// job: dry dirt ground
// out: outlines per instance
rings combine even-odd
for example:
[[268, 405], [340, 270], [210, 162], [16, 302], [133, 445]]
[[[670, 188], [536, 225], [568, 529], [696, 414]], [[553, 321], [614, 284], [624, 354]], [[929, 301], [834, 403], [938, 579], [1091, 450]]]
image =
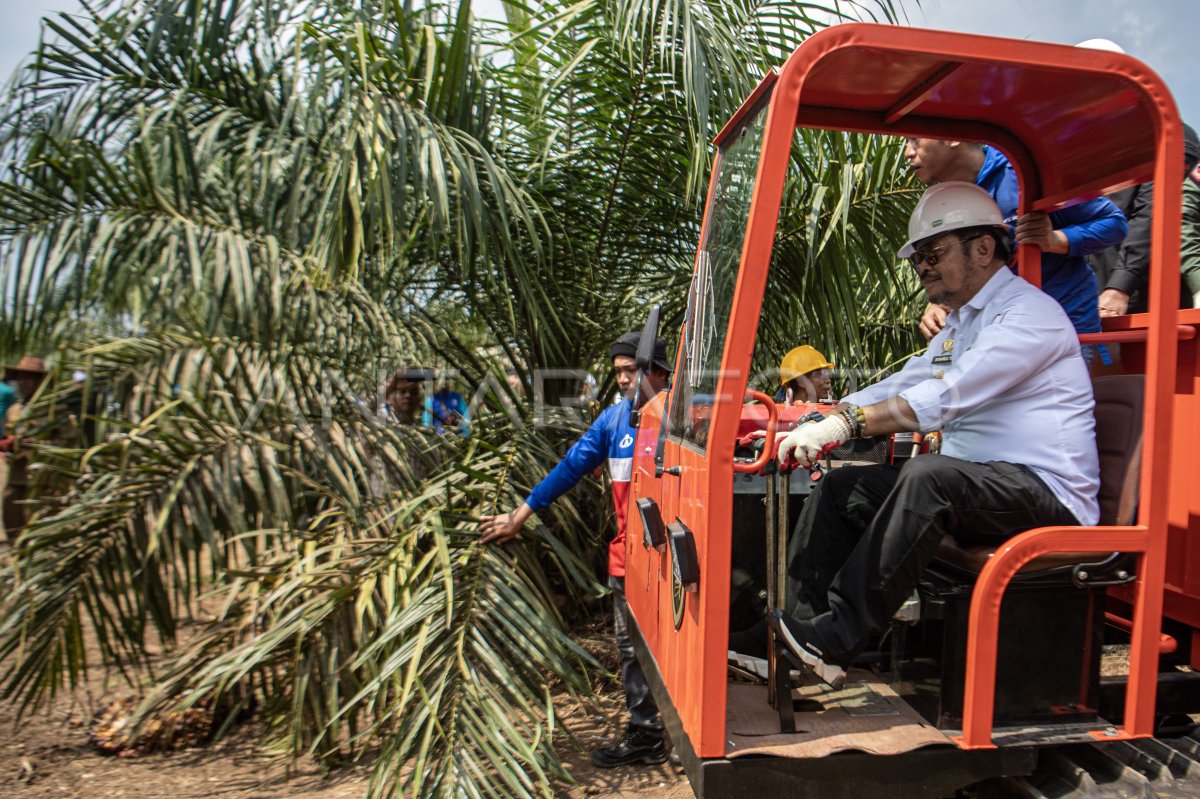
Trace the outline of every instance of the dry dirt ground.
[[[47, 708], [18, 722], [14, 705], [0, 701], [0, 799], [48, 799], [52, 797], [129, 797], [133, 799], [262, 799], [281, 797], [300, 799], [346, 799], [365, 795], [369, 765], [361, 764], [325, 773], [309, 758], [296, 759], [264, 751], [260, 746], [262, 728], [253, 720], [238, 726], [219, 742], [195, 748], [124, 758], [102, 753], [88, 741], [87, 729], [96, 710], [134, 693], [120, 678], [93, 671], [83, 688], [59, 697]], [[607, 618], [595, 622], [575, 636], [610, 672], [597, 675], [597, 702], [586, 708], [563, 696], [558, 703], [565, 724], [576, 740], [561, 738], [559, 753], [577, 784], [560, 786], [559, 799], [619, 798], [640, 799], [695, 799], [684, 775], [670, 764], [602, 770], [591, 766], [587, 750], [607, 742], [622, 729], [624, 702], [618, 683], [611, 675], [618, 665]], [[1115, 647], [1106, 652], [1102, 670], [1107, 674], [1124, 673], [1127, 667], [1127, 647]], [[12, 664], [0, 663], [0, 672]]]
[[[125, 758], [103, 754], [88, 742], [87, 727], [97, 709], [133, 692], [120, 678], [93, 672], [84, 688], [56, 699], [49, 707], [19, 721], [13, 705], [0, 701], [0, 796], [4, 799], [49, 799], [53, 797], [129, 797], [133, 799], [264, 799], [287, 796], [296, 799], [344, 799], [365, 795], [368, 766], [358, 765], [324, 774], [311, 758], [296, 759], [262, 751], [258, 745], [262, 729], [253, 721], [240, 726], [216, 743], [197, 748]], [[592, 767], [585, 750], [604, 743], [620, 730], [623, 700], [616, 682], [601, 678], [599, 702], [589, 709], [566, 700], [560, 703], [567, 727], [576, 736], [577, 744], [564, 739], [559, 752], [578, 784], [561, 786], [558, 795], [564, 799], [592, 797], [628, 797], [632, 799], [692, 799], [693, 795], [685, 777], [670, 765], [603, 770]], [[617, 661], [606, 626], [599, 622], [581, 634], [581, 641], [612, 669]], [[1, 670], [12, 664], [0, 663]]]

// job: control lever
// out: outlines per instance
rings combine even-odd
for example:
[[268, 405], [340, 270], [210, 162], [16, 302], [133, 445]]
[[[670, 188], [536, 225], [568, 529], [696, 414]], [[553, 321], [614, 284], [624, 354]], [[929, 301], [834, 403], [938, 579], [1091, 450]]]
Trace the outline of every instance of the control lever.
[[768, 420], [762, 450], [754, 461], [747, 463], [737, 462], [733, 463], [733, 472], [738, 473], [761, 473], [774, 456], [776, 436], [778, 421], [778, 410], [772, 397], [762, 392], [747, 389], [746, 396], [756, 400], [765, 406], [768, 411]]

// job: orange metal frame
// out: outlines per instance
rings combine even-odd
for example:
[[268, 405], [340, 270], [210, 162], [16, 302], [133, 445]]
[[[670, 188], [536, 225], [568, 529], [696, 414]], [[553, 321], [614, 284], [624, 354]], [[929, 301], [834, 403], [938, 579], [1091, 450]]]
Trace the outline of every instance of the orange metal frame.
[[[769, 90], [771, 96], [705, 453], [673, 437], [663, 447], [667, 476], [656, 477], [653, 458], [662, 411], [661, 403], [646, 409], [635, 456], [632, 496], [656, 498], [667, 520], [680, 519], [694, 532], [701, 569], [700, 592], [687, 595], [687, 612], [678, 631], [671, 621], [670, 571], [666, 553], [643, 549], [638, 514], [630, 512], [626, 589], [630, 607], [695, 750], [701, 758], [725, 755], [726, 649], [730, 573], [733, 454], [792, 143], [797, 127], [981, 141], [996, 145], [1012, 159], [1022, 186], [1022, 210], [1047, 210], [1152, 178], [1160, 187], [1179, 182], [1183, 134], [1173, 100], [1157, 75], [1130, 56], [1049, 44], [855, 22], [836, 26], [809, 37], [777, 73], [771, 72], [716, 139], [718, 148]], [[963, 748], [991, 748], [999, 604], [1009, 580], [1028, 560], [1055, 551], [1138, 552], [1140, 561], [1133, 593], [1130, 668], [1124, 725], [1113, 739], [1152, 735], [1166, 563], [1176, 355], [1179, 340], [1194, 337], [1194, 328], [1177, 324], [1180, 192], [1155, 191], [1149, 313], [1139, 319], [1138, 330], [1097, 334], [1096, 340], [1145, 341], [1146, 398], [1140, 511], [1136, 526], [1041, 528], [1014, 537], [991, 558], [980, 576], [971, 601], [962, 735], [957, 741]], [[1021, 247], [1018, 271], [1033, 283], [1041, 283], [1037, 249]], [[701, 240], [709, 227], [707, 208]]]

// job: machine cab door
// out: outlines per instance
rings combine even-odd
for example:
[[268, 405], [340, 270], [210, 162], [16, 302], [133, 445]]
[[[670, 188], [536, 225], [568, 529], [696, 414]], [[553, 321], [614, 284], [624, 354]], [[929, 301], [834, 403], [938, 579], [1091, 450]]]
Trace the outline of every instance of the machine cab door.
[[[748, 364], [757, 318], [742, 331], [731, 325], [771, 95], [778, 74], [771, 72], [718, 137], [707, 208], [677, 351], [671, 390], [644, 408], [634, 458], [632, 491], [636, 507], [631, 510], [627, 547], [643, 550], [627, 560], [626, 593], [646, 649], [655, 653], [661, 675], [682, 714], [702, 706], [701, 698], [723, 704], [730, 589], [728, 563], [697, 559], [698, 544], [728, 548], [733, 489], [729, 483], [733, 448], [729, 432], [736, 428], [748, 375], [742, 370], [723, 369], [731, 347], [739, 352], [732, 360]], [[764, 281], [770, 256], [769, 244], [756, 263]], [[719, 726], [710, 731], [716, 747], [722, 734]], [[717, 435], [715, 424], [727, 432]], [[724, 536], [724, 543], [709, 539]]]

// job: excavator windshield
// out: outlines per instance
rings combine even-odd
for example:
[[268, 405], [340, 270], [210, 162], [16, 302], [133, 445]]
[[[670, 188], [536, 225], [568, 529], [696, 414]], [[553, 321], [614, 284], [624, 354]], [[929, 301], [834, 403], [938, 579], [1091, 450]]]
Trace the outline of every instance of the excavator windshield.
[[706, 449], [711, 416], [751, 204], [770, 95], [766, 92], [742, 122], [722, 143], [716, 157], [707, 220], [689, 293], [679, 373], [671, 401], [670, 416], [672, 434], [695, 446], [702, 452]]

